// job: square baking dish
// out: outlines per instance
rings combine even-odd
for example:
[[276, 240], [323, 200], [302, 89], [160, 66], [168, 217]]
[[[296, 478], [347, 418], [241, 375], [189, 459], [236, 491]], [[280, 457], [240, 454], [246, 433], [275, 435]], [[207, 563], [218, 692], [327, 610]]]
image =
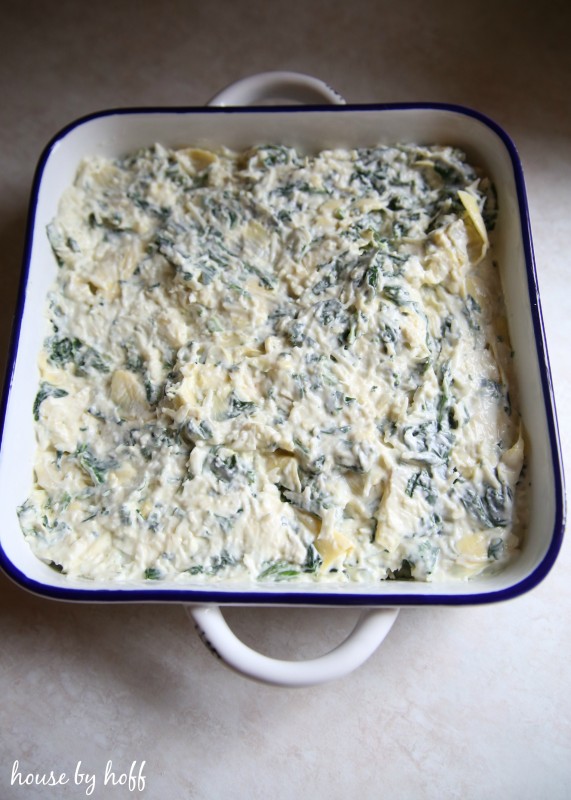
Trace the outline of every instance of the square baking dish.
[[[31, 591], [53, 598], [88, 601], [171, 601], [195, 604], [317, 605], [361, 607], [484, 603], [512, 598], [534, 587], [551, 569], [561, 544], [565, 517], [564, 483], [553, 393], [537, 284], [523, 173], [514, 144], [497, 124], [478, 113], [462, 107], [437, 104], [400, 104], [396, 105], [366, 105], [140, 109], [111, 110], [91, 115], [69, 125], [48, 144], [39, 162], [32, 191], [23, 271], [3, 400], [0, 463], [0, 499], [4, 522], [0, 531], [0, 564], [13, 579]], [[478, 579], [440, 583], [398, 581], [338, 586], [301, 583], [292, 584], [178, 583], [169, 580], [132, 583], [110, 583], [65, 578], [34, 556], [20, 529], [16, 508], [29, 494], [35, 445], [32, 408], [38, 384], [37, 360], [44, 335], [45, 298], [56, 273], [56, 263], [45, 234], [64, 189], [71, 184], [82, 157], [95, 155], [118, 156], [157, 142], [170, 147], [196, 146], [241, 149], [260, 143], [286, 144], [306, 150], [398, 143], [451, 145], [463, 149], [470, 163], [483, 169], [496, 186], [499, 209], [494, 250], [501, 269], [523, 419], [527, 434], [528, 468], [531, 481], [529, 527], [518, 557], [500, 574]]]

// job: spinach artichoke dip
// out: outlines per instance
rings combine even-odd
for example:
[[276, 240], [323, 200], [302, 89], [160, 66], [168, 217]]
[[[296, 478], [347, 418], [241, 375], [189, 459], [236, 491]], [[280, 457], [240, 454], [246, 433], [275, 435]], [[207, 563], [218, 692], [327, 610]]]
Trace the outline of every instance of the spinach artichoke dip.
[[309, 155], [284, 146], [259, 146], [240, 153], [156, 145], [118, 159], [86, 158], [46, 232], [60, 268], [48, 300], [49, 325], [40, 357], [40, 383], [33, 407], [37, 444], [33, 489], [18, 510], [22, 529], [36, 555], [68, 576], [125, 581], [141, 579], [366, 582], [392, 579], [445, 580], [498, 570], [516, 553], [521, 532], [517, 499], [524, 455], [520, 416], [510, 398], [510, 349], [498, 271], [488, 245], [496, 214], [493, 188], [455, 148], [404, 145], [332, 150]]

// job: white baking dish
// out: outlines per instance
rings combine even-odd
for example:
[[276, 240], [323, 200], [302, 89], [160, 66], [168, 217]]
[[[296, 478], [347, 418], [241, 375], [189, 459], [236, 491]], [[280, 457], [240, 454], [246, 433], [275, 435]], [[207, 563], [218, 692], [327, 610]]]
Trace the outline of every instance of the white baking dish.
[[[296, 99], [320, 98], [326, 102], [340, 102], [333, 91], [314, 79], [276, 73], [249, 79], [215, 99], [216, 103], [234, 102], [234, 107], [116, 110], [99, 113], [70, 124], [49, 143], [40, 160], [33, 187], [22, 281], [3, 403], [0, 463], [0, 497], [4, 523], [0, 532], [0, 563], [11, 577], [30, 590], [53, 598], [88, 601], [172, 601], [198, 605], [250, 604], [343, 605], [392, 608], [408, 605], [484, 603], [512, 598], [534, 587], [553, 566], [563, 535], [565, 511], [563, 476], [552, 388], [538, 293], [523, 175], [515, 145], [498, 125], [472, 110], [439, 104], [239, 107], [245, 96], [257, 102], [267, 89], [294, 92]], [[478, 580], [445, 583], [387, 582], [370, 585], [269, 585], [177, 584], [166, 581], [131, 584], [96, 583], [70, 579], [55, 572], [35, 557], [21, 533], [15, 508], [29, 493], [35, 444], [31, 411], [38, 383], [37, 358], [44, 335], [43, 319], [46, 295], [57, 268], [44, 230], [55, 214], [60, 195], [73, 180], [80, 159], [87, 155], [118, 155], [158, 141], [167, 146], [228, 146], [237, 150], [261, 142], [284, 143], [310, 150], [340, 146], [352, 147], [408, 141], [417, 143], [454, 145], [466, 151], [470, 162], [483, 168], [496, 186], [499, 204], [496, 253], [501, 268], [522, 413], [528, 437], [529, 473], [532, 482], [529, 530], [519, 556], [500, 574]], [[393, 617], [384, 614], [382, 626], [388, 629]], [[205, 626], [213, 613], [202, 612]]]

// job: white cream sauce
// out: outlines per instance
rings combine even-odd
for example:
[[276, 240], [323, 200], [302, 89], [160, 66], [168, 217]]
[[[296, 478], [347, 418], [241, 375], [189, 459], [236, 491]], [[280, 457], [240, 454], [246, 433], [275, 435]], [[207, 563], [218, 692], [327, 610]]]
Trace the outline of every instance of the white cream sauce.
[[188, 149], [173, 151], [158, 145], [120, 159], [87, 158], [47, 232], [60, 268], [49, 298], [49, 329], [40, 358], [41, 383], [33, 410], [38, 442], [33, 491], [19, 509], [21, 525], [36, 555], [67, 574], [89, 578], [207, 580], [249, 576], [252, 580], [376, 581], [394, 577], [430, 580], [470, 576], [502, 567], [517, 548], [521, 526], [513, 510], [524, 457], [520, 420], [509, 396], [510, 348], [497, 268], [490, 255], [488, 235], [496, 216], [491, 187], [452, 148], [401, 146], [302, 154], [286, 147], [264, 146], [242, 153]]

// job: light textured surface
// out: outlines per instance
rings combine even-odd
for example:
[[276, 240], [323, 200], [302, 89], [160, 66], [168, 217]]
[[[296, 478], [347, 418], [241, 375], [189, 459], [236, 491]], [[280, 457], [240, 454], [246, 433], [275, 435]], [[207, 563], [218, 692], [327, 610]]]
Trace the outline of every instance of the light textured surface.
[[[394, 798], [398, 800], [507, 798], [564, 800], [571, 795], [571, 581], [571, 546], [567, 540], [552, 572], [536, 590], [510, 603], [477, 609], [405, 609], [380, 650], [350, 678], [320, 688], [287, 690], [259, 686], [232, 673], [211, 657], [190, 627], [182, 608], [161, 606], [81, 607], [33, 598], [0, 576], [0, 798], [56, 799], [86, 797], [86, 787], [73, 784], [75, 765], [97, 776], [93, 798], [248, 798]], [[265, 69], [295, 69], [322, 77], [352, 102], [428, 100], [454, 102], [477, 108], [504, 125], [517, 144], [525, 169], [541, 294], [565, 451], [571, 442], [570, 303], [568, 241], [571, 230], [571, 57], [568, 42], [570, 10], [565, 2], [360, 2], [291, 1], [278, 7], [263, 2], [101, 2], [90, 4], [7, 1], [0, 31], [0, 238], [1, 268], [0, 365], [4, 367], [24, 240], [26, 205], [35, 165], [45, 143], [64, 124], [89, 111], [125, 105], [202, 104], [231, 80]], [[284, 657], [308, 657], [329, 649], [348, 631], [356, 615], [353, 611], [233, 609], [227, 614], [238, 634], [267, 653]], [[23, 773], [67, 772], [71, 783], [57, 788], [9, 785], [15, 759]], [[138, 793], [102, 784], [109, 759], [117, 775], [144, 761], [145, 790]]]

